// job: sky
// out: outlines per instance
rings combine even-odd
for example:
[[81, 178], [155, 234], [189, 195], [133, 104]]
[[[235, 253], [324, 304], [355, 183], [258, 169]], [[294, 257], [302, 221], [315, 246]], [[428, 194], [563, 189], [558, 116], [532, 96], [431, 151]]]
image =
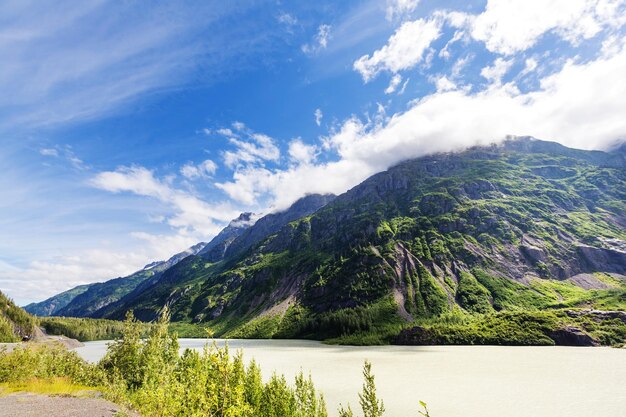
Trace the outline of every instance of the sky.
[[371, 175], [409, 158], [500, 141], [510, 135], [528, 135], [582, 149], [609, 150], [626, 139], [626, 0], [516, 0], [450, 1], [446, 0], [306, 1], [163, 1], [150, 3], [95, 0], [87, 2], [7, 0], [0, 5], [0, 225], [0, 289], [21, 304], [41, 300], [73, 286], [128, 275], [152, 261], [165, 259], [200, 241], [207, 241], [242, 211], [266, 213], [283, 209], [307, 193], [343, 193]]

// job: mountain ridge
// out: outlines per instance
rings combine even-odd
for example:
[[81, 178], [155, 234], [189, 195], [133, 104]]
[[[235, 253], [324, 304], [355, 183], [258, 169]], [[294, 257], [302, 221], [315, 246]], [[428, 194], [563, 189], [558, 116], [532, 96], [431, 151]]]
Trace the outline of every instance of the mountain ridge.
[[158, 285], [147, 286], [106, 311], [100, 310], [98, 317], [121, 318], [130, 308], [145, 322], [154, 319], [165, 305], [170, 308], [174, 321], [206, 323], [219, 335], [237, 337], [299, 337], [325, 339], [355, 335], [384, 334], [388, 342], [407, 324], [457, 314], [490, 314], [494, 312], [553, 310], [587, 307], [624, 310], [626, 303], [626, 157], [619, 149], [613, 152], [575, 150], [555, 143], [528, 138], [519, 138], [494, 145], [473, 147], [460, 152], [441, 153], [405, 161], [371, 177], [308, 214], [268, 229], [263, 237], [250, 244], [224, 251], [223, 260], [191, 255], [163, 274]]

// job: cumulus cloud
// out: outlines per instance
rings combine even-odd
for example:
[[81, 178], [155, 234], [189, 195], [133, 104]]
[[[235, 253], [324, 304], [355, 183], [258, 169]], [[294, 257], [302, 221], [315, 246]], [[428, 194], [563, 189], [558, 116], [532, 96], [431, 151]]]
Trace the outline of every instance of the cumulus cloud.
[[380, 72], [385, 70], [394, 73], [411, 68], [423, 60], [424, 54], [433, 42], [441, 36], [442, 19], [436, 17], [431, 19], [419, 19], [414, 21], [403, 23], [389, 39], [386, 45], [376, 51], [371, 55], [364, 55], [354, 62], [353, 68], [360, 73], [364, 81], [368, 82], [377, 76]]
[[491, 82], [495, 84], [501, 84], [501, 81], [504, 76], [509, 70], [513, 64], [513, 60], [506, 60], [499, 57], [494, 61], [493, 65], [485, 67], [481, 70], [481, 76]]
[[272, 138], [266, 135], [257, 133], [252, 133], [247, 135], [247, 140], [232, 137], [228, 140], [236, 149], [223, 152], [223, 159], [226, 166], [230, 168], [236, 168], [240, 166], [254, 164], [262, 163], [266, 161], [277, 161], [280, 157], [280, 151]]
[[300, 138], [293, 140], [289, 143], [288, 152], [291, 161], [298, 165], [305, 164], [309, 164], [313, 162], [316, 157], [317, 147], [313, 145], [309, 145], [305, 144]]
[[538, 61], [533, 58], [529, 58], [525, 60], [525, 65], [524, 69], [520, 72], [520, 75], [525, 75], [533, 72], [538, 66]]
[[176, 188], [171, 184], [154, 176], [154, 172], [140, 166], [122, 167], [114, 171], [101, 172], [91, 179], [90, 184], [94, 187], [114, 193], [129, 192], [138, 195], [153, 198], [170, 207], [174, 214], [167, 219], [168, 224], [173, 227], [185, 230], [190, 230], [204, 236], [211, 236], [219, 231], [222, 223], [236, 217], [237, 212], [227, 203], [211, 204], [187, 192]]
[[335, 157], [333, 161], [316, 164], [299, 165], [280, 170], [250, 169], [237, 172], [232, 181], [220, 185], [232, 195], [246, 196], [242, 199], [251, 203], [263, 196], [270, 196], [273, 206], [282, 209], [307, 192], [328, 192], [341, 193], [371, 175], [406, 159], [432, 153], [463, 149], [473, 145], [497, 142], [510, 135], [530, 135], [538, 138], [557, 141], [569, 146], [587, 149], [605, 149], [617, 139], [626, 139], [626, 120], [623, 116], [623, 110], [626, 106], [626, 85], [621, 80], [626, 70], [626, 39], [623, 39], [618, 53], [585, 63], [569, 60], [560, 71], [540, 79], [538, 90], [522, 93], [512, 83], [500, 84], [495, 82], [475, 94], [466, 89], [440, 88], [437, 92], [415, 101], [407, 111], [393, 115], [386, 123], [365, 122], [353, 117], [344, 122], [340, 128], [321, 141], [326, 160]]
[[476, 40], [484, 42], [488, 50], [505, 55], [510, 55], [531, 48], [545, 33], [552, 32], [575, 46], [583, 40], [592, 38], [605, 27], [620, 27], [626, 22], [625, 4], [624, 0], [552, 0], [547, 2], [542, 0], [489, 0], [484, 12], [467, 20], [471, 36]]
[[211, 160], [206, 160], [196, 165], [190, 162], [186, 164], [181, 167], [180, 172], [186, 179], [193, 180], [199, 178], [207, 178], [213, 175], [216, 171], [218, 167], [216, 163]]
[[447, 77], [445, 76], [439, 76], [441, 77], [436, 77], [434, 80], [437, 92], [444, 92], [453, 90], [457, 88], [456, 84]]

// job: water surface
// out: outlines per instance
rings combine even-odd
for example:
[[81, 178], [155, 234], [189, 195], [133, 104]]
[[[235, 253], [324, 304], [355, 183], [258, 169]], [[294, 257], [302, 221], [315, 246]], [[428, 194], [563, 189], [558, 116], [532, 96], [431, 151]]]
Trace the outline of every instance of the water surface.
[[[317, 387], [324, 393], [331, 416], [335, 416], [338, 404], [349, 402], [353, 409], [358, 409], [358, 393], [362, 383], [361, 373], [363, 361], [368, 358], [372, 363], [379, 395], [384, 399], [388, 417], [417, 417], [418, 400], [426, 401], [433, 417], [626, 417], [626, 349], [557, 347], [444, 346], [426, 346], [414, 347], [392, 346], [357, 347], [324, 345], [318, 342], [294, 340], [228, 340], [230, 349], [244, 349], [244, 359], [254, 358], [259, 363], [266, 379], [274, 371], [284, 374], [291, 380], [301, 369], [306, 373], [310, 372]], [[75, 350], [89, 361], [97, 361], [104, 355], [107, 342], [87, 342], [84, 347]], [[208, 341], [201, 339], [180, 339], [181, 348], [201, 349]], [[224, 346], [225, 340], [215, 340], [219, 346]]]

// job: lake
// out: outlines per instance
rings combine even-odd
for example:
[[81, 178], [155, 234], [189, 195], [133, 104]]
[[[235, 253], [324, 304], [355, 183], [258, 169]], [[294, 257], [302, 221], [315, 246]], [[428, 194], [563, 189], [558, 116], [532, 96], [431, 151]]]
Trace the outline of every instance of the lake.
[[[302, 369], [306, 373], [310, 372], [316, 385], [325, 394], [330, 416], [335, 416], [339, 404], [349, 402], [354, 410], [359, 408], [357, 395], [362, 385], [361, 371], [364, 359], [370, 360], [375, 374], [378, 393], [385, 403], [387, 417], [417, 417], [418, 400], [426, 401], [433, 417], [626, 417], [626, 349], [561, 347], [440, 346], [375, 346], [369, 347], [331, 346], [313, 341], [289, 340], [227, 340], [231, 350], [243, 349], [245, 359], [255, 358], [267, 379], [273, 371], [284, 374], [293, 382], [293, 376]], [[104, 355], [107, 342], [88, 342], [76, 351], [88, 361], [97, 361]], [[201, 349], [208, 341], [201, 339], [180, 339], [181, 348]], [[215, 340], [219, 346], [224, 346], [225, 340]]]

